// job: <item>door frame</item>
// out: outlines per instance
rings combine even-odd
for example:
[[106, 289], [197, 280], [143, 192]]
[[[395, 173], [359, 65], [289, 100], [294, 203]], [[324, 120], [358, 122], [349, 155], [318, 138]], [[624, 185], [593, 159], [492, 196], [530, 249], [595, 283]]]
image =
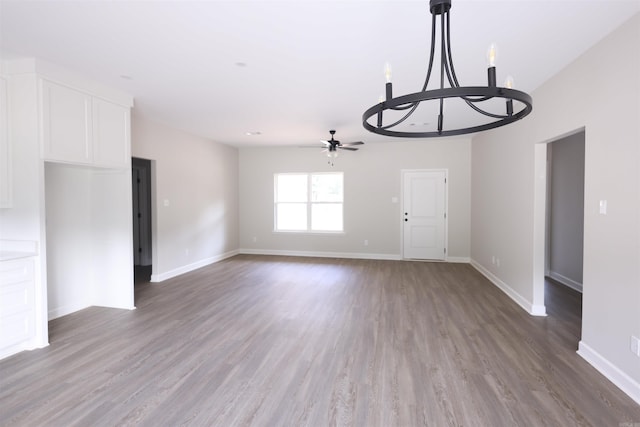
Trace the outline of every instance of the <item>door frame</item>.
[[[548, 218], [547, 181], [548, 177], [547, 162], [547, 154], [548, 144], [555, 142], [579, 133], [585, 133], [585, 152], [586, 152], [588, 135], [584, 126], [543, 141], [537, 142], [534, 147], [535, 162], [534, 167], [534, 193], [533, 220], [534, 224], [533, 253], [533, 298], [529, 313], [535, 316], [546, 316], [545, 297], [545, 277], [547, 270], [546, 260], [548, 247]], [[587, 207], [585, 203], [583, 215], [586, 214]], [[581, 324], [581, 330], [584, 322], [584, 315]], [[585, 292], [583, 288], [583, 297]]]
[[[401, 258], [404, 260], [425, 261], [434, 262], [448, 262], [449, 257], [448, 242], [448, 226], [449, 214], [448, 203], [449, 199], [448, 195], [449, 179], [448, 168], [432, 168], [430, 169], [400, 169], [400, 213], [399, 211], [400, 226]], [[417, 172], [443, 172], [445, 177], [444, 200], [445, 211], [444, 238], [444, 245], [445, 253], [444, 260], [431, 260], [427, 259], [423, 260], [419, 260], [405, 257], [404, 230], [404, 216], [402, 212], [404, 212], [404, 201], [405, 203], [404, 184], [405, 174], [410, 173], [415, 173]]]

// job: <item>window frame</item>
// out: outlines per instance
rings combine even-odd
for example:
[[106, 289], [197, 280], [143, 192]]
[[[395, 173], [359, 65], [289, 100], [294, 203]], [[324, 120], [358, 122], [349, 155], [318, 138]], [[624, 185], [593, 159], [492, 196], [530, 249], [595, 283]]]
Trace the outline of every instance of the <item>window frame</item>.
[[[345, 187], [344, 182], [344, 172], [291, 172], [289, 173], [274, 173], [274, 182], [273, 187], [274, 191], [273, 198], [274, 203], [273, 214], [273, 232], [278, 233], [313, 234], [345, 234], [344, 219], [344, 204], [345, 196], [344, 191]], [[307, 183], [307, 198], [305, 202], [279, 202], [277, 193], [278, 185], [278, 176], [292, 175], [305, 176]], [[312, 193], [313, 177], [319, 175], [338, 175], [341, 177], [342, 189], [342, 198], [340, 202], [332, 201], [313, 201]], [[313, 205], [340, 205], [341, 220], [342, 224], [341, 230], [312, 230], [312, 224], [313, 219], [312, 215]], [[278, 203], [301, 204], [306, 205], [306, 227], [304, 230], [300, 229], [278, 229]]]

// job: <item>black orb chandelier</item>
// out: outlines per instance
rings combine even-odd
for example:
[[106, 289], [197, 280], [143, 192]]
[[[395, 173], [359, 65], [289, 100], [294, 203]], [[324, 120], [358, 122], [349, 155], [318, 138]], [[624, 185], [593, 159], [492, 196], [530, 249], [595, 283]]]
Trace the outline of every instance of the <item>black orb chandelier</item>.
[[[491, 46], [488, 53], [488, 86], [461, 86], [458, 81], [453, 64], [450, 41], [449, 12], [451, 8], [451, 0], [430, 0], [430, 11], [432, 15], [432, 26], [430, 56], [426, 78], [421, 91], [403, 96], [393, 97], [389, 65], [384, 69], [387, 80], [385, 97], [377, 104], [366, 110], [362, 117], [363, 127], [374, 133], [393, 137], [424, 138], [453, 136], [479, 132], [507, 125], [525, 117], [532, 111], [532, 97], [526, 93], [513, 89], [513, 80], [508, 78], [503, 88], [496, 86], [495, 45]], [[445, 101], [448, 97], [460, 99], [474, 111], [486, 117], [483, 123], [450, 129], [445, 129], [444, 113]], [[438, 102], [437, 131], [408, 130], [405, 126], [402, 131], [393, 129], [404, 122], [417, 110], [421, 103], [428, 101]], [[438, 89], [427, 90], [433, 67], [436, 41], [437, 16], [440, 16], [440, 84]], [[384, 113], [391, 111], [401, 113], [391, 113], [394, 120], [389, 124], [384, 124]], [[495, 99], [504, 99], [505, 106], [496, 111]], [[487, 101], [493, 102], [491, 111], [487, 111], [486, 106]], [[519, 102], [520, 110], [514, 111], [514, 100]], [[368, 121], [376, 116], [374, 125]], [[445, 75], [449, 86], [445, 88]]]

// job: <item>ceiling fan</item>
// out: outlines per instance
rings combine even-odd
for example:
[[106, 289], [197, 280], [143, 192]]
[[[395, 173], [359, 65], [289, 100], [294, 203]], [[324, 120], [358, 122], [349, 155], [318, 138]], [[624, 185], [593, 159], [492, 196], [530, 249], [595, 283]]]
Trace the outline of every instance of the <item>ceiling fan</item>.
[[354, 151], [359, 150], [353, 146], [359, 145], [363, 145], [365, 143], [361, 141], [350, 142], [346, 143], [342, 143], [338, 140], [333, 139], [336, 132], [335, 130], [330, 130], [331, 138], [330, 140], [323, 140], [319, 141], [323, 144], [323, 148], [322, 152], [327, 154], [329, 158], [329, 164], [333, 165], [333, 159], [338, 156], [338, 149], [343, 150]]

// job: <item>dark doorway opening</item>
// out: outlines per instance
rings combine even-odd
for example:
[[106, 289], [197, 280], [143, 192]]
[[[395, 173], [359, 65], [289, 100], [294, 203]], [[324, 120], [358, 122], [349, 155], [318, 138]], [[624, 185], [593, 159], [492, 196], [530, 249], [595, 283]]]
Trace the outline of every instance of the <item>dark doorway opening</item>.
[[146, 159], [132, 158], [132, 184], [133, 206], [133, 234], [134, 272], [135, 284], [150, 282], [152, 268], [152, 238], [151, 215], [151, 161]]
[[564, 331], [569, 331], [565, 337], [572, 347], [576, 349], [581, 335], [584, 227], [585, 133], [584, 129], [553, 141], [547, 145], [547, 188], [546, 211], [545, 284], [545, 303], [548, 313], [555, 315], [558, 320], [568, 326]]

